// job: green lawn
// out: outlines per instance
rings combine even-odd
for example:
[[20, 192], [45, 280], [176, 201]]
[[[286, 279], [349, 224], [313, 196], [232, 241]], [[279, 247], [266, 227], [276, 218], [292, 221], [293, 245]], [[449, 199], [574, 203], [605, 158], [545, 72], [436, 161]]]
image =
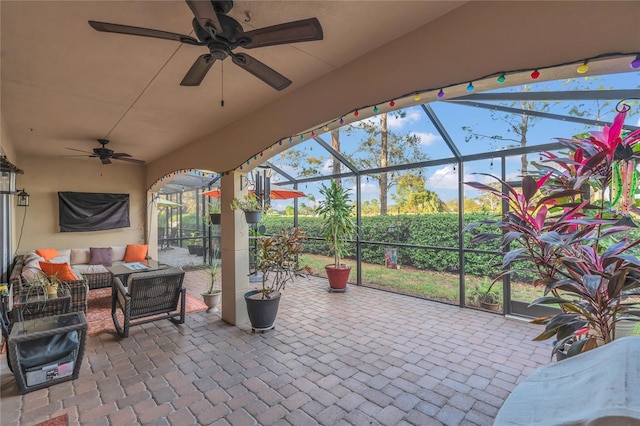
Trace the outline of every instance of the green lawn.
[[[385, 268], [381, 265], [362, 263], [362, 277], [364, 285], [391, 290], [427, 298], [457, 303], [459, 299], [459, 274], [420, 270], [413, 268], [402, 267], [398, 270]], [[541, 296], [543, 292], [542, 288], [535, 288], [529, 284], [512, 282], [512, 299], [530, 302]], [[333, 258], [317, 255], [303, 254], [301, 258], [301, 264], [309, 265], [316, 275], [325, 276], [324, 266], [332, 262]], [[490, 282], [490, 278], [467, 275], [465, 280], [467, 292], [477, 285], [487, 286]], [[351, 263], [353, 268], [350, 279], [355, 282], [356, 277], [355, 262], [347, 260], [346, 263]], [[501, 286], [497, 282], [495, 286]]]

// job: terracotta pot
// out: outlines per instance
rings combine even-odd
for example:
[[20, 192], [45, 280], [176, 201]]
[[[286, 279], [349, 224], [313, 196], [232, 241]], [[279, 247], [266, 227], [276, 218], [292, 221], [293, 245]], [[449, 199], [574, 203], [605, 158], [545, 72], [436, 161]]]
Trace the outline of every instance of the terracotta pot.
[[221, 304], [220, 303], [221, 297], [221, 291], [217, 291], [216, 293], [202, 293], [203, 300], [204, 302], [208, 307], [207, 311], [205, 312], [209, 312], [216, 309], [217, 305]]
[[334, 290], [344, 290], [346, 289], [349, 276], [351, 268], [349, 265], [341, 265], [340, 267], [336, 268], [334, 264], [325, 265], [325, 269], [331, 289]]
[[270, 298], [262, 298], [262, 293], [258, 291], [254, 290], [244, 294], [244, 298], [246, 303], [249, 318], [253, 331], [263, 331], [273, 329], [278, 310], [281, 294], [277, 292], [272, 293]]
[[481, 301], [480, 300], [480, 304], [483, 309], [485, 309], [493, 311], [499, 311], [500, 309], [500, 304], [498, 303], [489, 303]]

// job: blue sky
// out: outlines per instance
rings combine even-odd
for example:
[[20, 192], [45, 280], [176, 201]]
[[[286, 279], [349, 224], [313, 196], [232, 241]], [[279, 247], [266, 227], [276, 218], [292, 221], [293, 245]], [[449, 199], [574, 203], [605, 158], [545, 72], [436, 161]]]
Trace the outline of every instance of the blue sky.
[[[477, 133], [488, 135], [501, 135], [508, 136], [507, 125], [503, 120], [508, 114], [443, 102], [434, 102], [430, 105], [463, 155], [497, 151], [514, 143], [489, 140], [474, 140], [464, 142], [468, 133], [463, 130], [463, 126], [471, 127]], [[401, 135], [410, 134], [418, 136], [420, 140], [420, 151], [430, 159], [450, 158], [452, 154], [435, 128], [419, 106], [403, 109], [404, 117], [389, 115], [388, 124], [390, 131]], [[543, 82], [529, 85], [533, 91], [583, 90], [587, 87], [607, 89], [640, 89], [640, 72], [604, 76], [572, 79], [569, 83], [565, 81]], [[528, 133], [528, 146], [554, 142], [556, 137], [570, 137], [578, 133], [598, 128], [581, 124], [540, 118], [535, 120]], [[428, 189], [437, 193], [444, 202], [457, 198], [458, 174], [450, 164], [421, 170]], [[615, 115], [616, 100], [597, 103], [591, 101], [567, 102], [549, 104], [547, 112], [566, 115], [571, 107], [575, 107], [582, 111], [588, 111], [584, 118], [596, 119], [598, 109], [602, 120], [610, 123]], [[471, 173], [500, 173], [499, 159], [491, 167], [491, 160], [465, 163], [465, 180], [480, 180]], [[341, 150], [348, 155], [358, 155], [358, 145], [363, 133], [358, 131], [351, 135], [341, 130]], [[363, 201], [379, 198], [376, 180], [364, 178], [362, 182]], [[328, 157], [327, 153], [311, 139], [295, 146], [299, 149], [307, 149], [310, 155]], [[507, 160], [507, 178], [515, 178], [521, 174], [520, 156]], [[637, 104], [628, 114], [626, 123], [640, 126], [640, 109]], [[319, 183], [303, 184], [300, 189], [318, 198]], [[331, 162], [328, 158], [320, 169], [321, 175], [331, 174]], [[275, 209], [282, 209], [291, 202], [273, 202]], [[499, 91], [511, 92], [523, 89], [519, 86], [503, 88]], [[281, 167], [280, 156], [276, 156], [270, 161]], [[330, 134], [318, 135], [330, 144]], [[478, 194], [468, 190], [465, 196], [474, 198]], [[393, 187], [389, 193], [389, 204], [394, 204], [390, 195], [396, 191]], [[282, 168], [296, 177], [296, 172], [290, 168]], [[380, 121], [378, 117], [366, 119], [373, 122]], [[529, 155], [529, 160], [537, 160], [537, 155]], [[509, 106], [508, 102], [501, 102], [497, 104]], [[301, 200], [308, 204], [310, 200]]]

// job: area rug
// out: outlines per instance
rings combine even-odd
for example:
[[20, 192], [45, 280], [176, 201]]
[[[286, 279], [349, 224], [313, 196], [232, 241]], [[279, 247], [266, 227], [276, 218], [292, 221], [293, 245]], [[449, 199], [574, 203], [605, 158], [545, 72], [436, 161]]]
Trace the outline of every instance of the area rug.
[[64, 414], [56, 417], [43, 422], [37, 424], [36, 426], [68, 426], [69, 423], [68, 418], [68, 414], [66, 413]]
[[[88, 332], [89, 335], [98, 334], [102, 332], [115, 332], [115, 328], [111, 316], [111, 304], [112, 288], [107, 288], [93, 289], [89, 291], [87, 312]], [[202, 301], [191, 296], [187, 295], [186, 300], [186, 313], [201, 311], [208, 308]], [[123, 322], [122, 314], [118, 308], [117, 312], [121, 325]]]

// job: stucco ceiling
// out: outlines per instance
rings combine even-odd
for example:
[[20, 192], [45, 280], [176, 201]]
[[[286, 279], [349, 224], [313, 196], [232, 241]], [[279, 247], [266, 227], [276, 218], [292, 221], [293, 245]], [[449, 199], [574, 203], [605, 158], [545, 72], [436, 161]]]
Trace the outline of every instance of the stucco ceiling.
[[[184, 1], [126, 1], [0, 1], [1, 25], [1, 106], [5, 129], [15, 143], [18, 155], [53, 157], [78, 154], [65, 148], [89, 151], [98, 146], [96, 138], [111, 139], [109, 148], [149, 162], [231, 123], [342, 66], [362, 55], [458, 7], [465, 2], [435, 1], [236, 1], [230, 14], [248, 30], [316, 16], [323, 27], [324, 39], [320, 41], [259, 48], [247, 52], [293, 81], [289, 88], [278, 92], [228, 60], [217, 62], [199, 86], [183, 87], [179, 83], [196, 58], [207, 51], [205, 47], [186, 45], [166, 40], [98, 32], [92, 29], [86, 21], [92, 20], [157, 29], [193, 36], [191, 11]], [[100, 161], [79, 156], [82, 161]]]

